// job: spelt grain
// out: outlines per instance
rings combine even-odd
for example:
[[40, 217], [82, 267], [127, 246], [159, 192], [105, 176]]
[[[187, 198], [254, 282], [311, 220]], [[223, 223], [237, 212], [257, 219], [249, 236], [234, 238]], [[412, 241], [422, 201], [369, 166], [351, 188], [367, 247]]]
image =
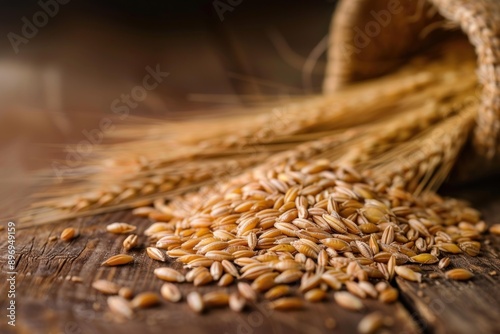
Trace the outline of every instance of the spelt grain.
[[337, 304], [342, 307], [349, 310], [355, 311], [359, 311], [365, 308], [361, 300], [350, 293], [348, 292], [340, 291], [334, 293], [334, 298]]
[[194, 312], [199, 313], [203, 312], [204, 308], [204, 305], [202, 297], [198, 292], [194, 291], [192, 291], [187, 295], [186, 299], [189, 306]]
[[119, 296], [110, 296], [112, 297], [108, 297], [107, 302], [108, 306], [111, 311], [112, 312], [119, 316], [129, 319], [133, 318], [133, 310], [129, 302], [123, 298]]
[[446, 271], [445, 275], [448, 279], [457, 280], [463, 281], [471, 279], [474, 276], [473, 273], [468, 270], [461, 268], [455, 268], [457, 269], [453, 269]]
[[120, 287], [119, 285], [110, 281], [101, 279], [96, 281], [92, 283], [92, 287], [102, 293], [105, 294], [114, 295], [119, 293]]
[[103, 262], [102, 261], [101, 266], [116, 266], [128, 264], [134, 261], [134, 259], [132, 256], [125, 254], [119, 254], [109, 258]]
[[384, 317], [382, 313], [380, 312], [374, 312], [367, 315], [359, 322], [358, 327], [358, 332], [362, 334], [370, 334], [375, 333], [383, 326], [384, 322]]
[[270, 303], [270, 308], [274, 309], [275, 310], [285, 311], [294, 310], [300, 309], [304, 307], [304, 304], [302, 300], [296, 297], [286, 297], [284, 298], [278, 299]]
[[130, 234], [132, 235], [127, 236], [123, 242], [123, 248], [127, 251], [137, 246], [138, 244], [138, 236], [134, 234]]
[[174, 302], [174, 303], [178, 302], [182, 299], [182, 295], [180, 291], [177, 287], [176, 285], [169, 283], [164, 283], [161, 288], [160, 292], [163, 298], [167, 300], [167, 301]]
[[130, 305], [134, 308], [147, 308], [158, 305], [160, 303], [160, 299], [156, 293], [150, 292], [143, 292], [134, 297], [130, 303]]
[[61, 232], [60, 239], [64, 241], [68, 242], [74, 239], [77, 235], [77, 233], [75, 229], [70, 227], [65, 229]]
[[147, 247], [146, 250], [147, 255], [152, 259], [157, 261], [164, 262], [166, 261], [166, 254], [159, 249], [154, 247]]
[[106, 230], [111, 233], [118, 234], [126, 234], [132, 232], [134, 232], [137, 228], [137, 227], [126, 223], [120, 222], [116, 222], [106, 226]]

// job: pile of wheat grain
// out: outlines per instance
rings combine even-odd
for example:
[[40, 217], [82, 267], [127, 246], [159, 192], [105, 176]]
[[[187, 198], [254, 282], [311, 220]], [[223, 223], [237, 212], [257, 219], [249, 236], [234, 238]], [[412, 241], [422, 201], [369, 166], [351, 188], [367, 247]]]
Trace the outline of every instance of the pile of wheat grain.
[[[323, 160], [311, 162], [299, 161], [294, 164], [281, 164], [265, 170], [258, 170], [211, 189], [205, 193], [200, 192], [167, 205], [158, 200], [153, 207], [138, 207], [133, 212], [140, 216], [153, 216], [164, 222], [154, 222], [144, 233], [149, 245], [145, 250], [152, 260], [166, 262], [174, 259], [184, 265], [184, 270], [179, 271], [167, 266], [153, 270], [157, 278], [169, 282], [162, 286], [160, 293], [167, 301], [178, 302], [184, 298], [175, 284], [218, 285], [221, 289], [202, 295], [193, 290], [185, 299], [196, 313], [214, 307], [228, 306], [235, 311], [242, 311], [247, 303], [253, 303], [264, 297], [270, 307], [279, 310], [291, 310], [305, 307], [305, 302], [319, 302], [328, 298], [329, 292], [339, 306], [358, 312], [364, 308], [363, 299], [372, 298], [388, 304], [397, 300], [399, 291], [390, 284], [395, 276], [420, 283], [423, 275], [422, 265], [439, 263], [439, 268], [444, 270], [450, 263], [449, 254], [465, 253], [475, 257], [480, 251], [479, 235], [487, 229], [485, 223], [480, 221], [478, 212], [453, 199], [444, 199], [432, 193], [416, 197], [396, 186], [389, 186], [364, 177], [350, 167], [340, 167]], [[155, 291], [140, 294], [129, 301], [126, 296], [113, 296], [108, 299], [110, 309], [121, 316], [132, 317], [135, 309], [158, 304], [161, 298]], [[136, 227], [125, 223], [113, 223], [108, 226], [109, 233], [131, 234], [124, 240], [125, 251], [137, 246]], [[468, 269], [455, 268], [445, 272], [433, 271], [436, 275], [458, 280], [467, 280], [474, 276]], [[119, 294], [120, 285], [103, 280], [94, 282], [94, 288], [106, 294]], [[109, 258], [102, 264], [110, 266], [125, 265], [134, 261], [133, 257], [124, 253]], [[373, 314], [360, 324], [360, 328], [383, 325], [380, 314]], [[230, 294], [225, 287], [237, 283], [237, 292]]]

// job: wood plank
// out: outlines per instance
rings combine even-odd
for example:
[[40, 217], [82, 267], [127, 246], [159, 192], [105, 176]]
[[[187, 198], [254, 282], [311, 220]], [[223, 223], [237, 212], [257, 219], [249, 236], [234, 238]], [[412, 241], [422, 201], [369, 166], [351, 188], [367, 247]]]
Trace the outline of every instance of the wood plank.
[[[396, 279], [398, 287], [402, 292], [402, 300], [412, 314], [416, 314], [421, 321], [422, 330], [436, 333], [496, 333], [500, 332], [498, 321], [500, 310], [500, 237], [487, 234], [482, 242], [482, 250], [478, 257], [471, 257], [463, 255], [450, 255], [451, 263], [447, 269], [458, 268], [467, 268], [475, 274], [474, 278], [466, 282], [453, 281], [445, 279], [443, 270], [439, 270], [437, 266], [425, 266], [426, 270], [434, 270], [440, 273], [441, 277], [437, 279], [425, 278], [422, 284], [412, 283], [399, 278]], [[472, 205], [481, 211], [483, 219], [490, 225], [500, 223], [500, 194], [496, 188], [497, 180], [479, 182], [466, 188], [455, 188], [448, 189], [447, 194], [470, 201]]]
[[[342, 333], [354, 332], [358, 323], [363, 316], [373, 310], [379, 310], [395, 319], [393, 330], [409, 333], [418, 333], [418, 327], [402, 304], [383, 305], [375, 301], [366, 301], [367, 310], [359, 313], [346, 311], [334, 303], [331, 291], [325, 303], [308, 304], [305, 310], [284, 313], [270, 310], [262, 300], [245, 312], [237, 314], [227, 309], [212, 310], [201, 316], [194, 314], [185, 303], [177, 304], [164, 303], [160, 307], [148, 310], [139, 311], [135, 319], [120, 324], [113, 320], [107, 310], [105, 297], [91, 288], [90, 284], [97, 279], [105, 278], [133, 288], [135, 292], [158, 291], [162, 283], [152, 275], [153, 269], [164, 264], [152, 261], [140, 250], [130, 251], [136, 259], [134, 264], [121, 267], [100, 267], [100, 263], [108, 257], [120, 251], [124, 236], [118, 236], [105, 232], [105, 225], [112, 221], [127, 221], [138, 225], [140, 234], [149, 224], [148, 220], [134, 217], [127, 212], [114, 213], [18, 231], [17, 245], [18, 249], [17, 278], [18, 324], [17, 329], [19, 333], [46, 333], [52, 331], [67, 333], [119, 332], [123, 333], [156, 332], [168, 328], [168, 332], [211, 333], [307, 333], [326, 333], [331, 331], [324, 322], [328, 318], [335, 318], [337, 330]], [[71, 242], [49, 241], [50, 236], [57, 236], [68, 224], [79, 229], [80, 236]], [[80, 276], [84, 283], [77, 283], [67, 280], [66, 276]], [[194, 288], [189, 284], [181, 284], [180, 288], [185, 294]], [[218, 288], [213, 286], [196, 288], [203, 292], [207, 292]], [[0, 295], [6, 295], [6, 286], [1, 286]], [[5, 239], [1, 238], [1, 249], [5, 248]], [[180, 268], [179, 263], [169, 263], [172, 267]], [[2, 330], [8, 330], [4, 321]], [[2, 310], [6, 301], [2, 299]], [[233, 292], [234, 286], [227, 289]]]
[[[449, 280], [444, 277], [444, 271], [440, 270], [435, 266], [428, 267], [441, 273], [441, 277], [436, 279], [425, 278], [421, 284], [409, 282], [398, 277], [396, 280], [398, 287], [402, 292], [402, 299], [412, 312], [418, 314], [423, 322], [423, 329], [432, 328], [433, 333], [494, 333], [499, 331], [498, 318], [500, 311], [500, 275], [500, 259], [498, 258], [500, 241], [498, 237], [494, 239], [489, 237], [492, 243], [483, 249], [482, 255], [472, 259], [464, 255], [451, 256], [451, 263], [448, 269], [457, 268], [467, 268], [475, 274], [474, 278], [466, 282]], [[489, 272], [497, 274], [492, 276]]]

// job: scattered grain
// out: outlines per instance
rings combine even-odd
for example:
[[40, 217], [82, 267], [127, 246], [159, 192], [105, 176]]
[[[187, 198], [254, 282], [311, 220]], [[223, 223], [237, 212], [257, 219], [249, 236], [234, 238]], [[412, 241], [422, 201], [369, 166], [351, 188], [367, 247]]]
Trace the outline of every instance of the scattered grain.
[[247, 300], [252, 302], [256, 302], [258, 297], [257, 298], [257, 294], [249, 284], [243, 282], [239, 282], [237, 285], [238, 290], [241, 295]]
[[396, 273], [401, 277], [405, 279], [410, 281], [421, 282], [421, 274], [414, 271], [404, 266], [396, 266], [395, 269]]
[[162, 268], [157, 268], [154, 270], [154, 274], [159, 278], [165, 281], [170, 282], [183, 282], [185, 281], [185, 277], [181, 273], [174, 269], [167, 267], [160, 267]]
[[303, 303], [302, 299], [295, 297], [286, 297], [284, 298], [278, 299], [270, 303], [270, 308], [274, 309], [275, 310], [285, 311], [301, 309], [304, 307], [304, 303]]
[[379, 296], [379, 300], [385, 303], [391, 303], [395, 302], [398, 298], [399, 297], [399, 293], [397, 289], [392, 288], [388, 288], [380, 292]]
[[164, 283], [161, 288], [160, 291], [162, 297], [168, 301], [173, 302], [175, 303], [180, 301], [182, 299], [182, 295], [180, 291], [177, 287], [177, 286], [171, 283]]
[[194, 279], [193, 284], [195, 286], [201, 286], [206, 285], [212, 282], [213, 282], [213, 278], [209, 271], [207, 270], [203, 270], [205, 271], [201, 271]]
[[123, 244], [123, 248], [127, 251], [128, 251], [138, 245], [138, 236], [134, 234], [131, 234], [124, 239]]
[[358, 332], [362, 334], [372, 334], [378, 331], [384, 324], [384, 317], [382, 313], [380, 312], [373, 312], [363, 317], [363, 319], [359, 322], [358, 327]]
[[61, 232], [60, 239], [67, 242], [68, 242], [75, 238], [77, 235], [77, 233], [75, 229], [71, 227], [65, 229]]
[[457, 269], [453, 269], [446, 271], [445, 275], [448, 279], [457, 280], [463, 281], [471, 279], [474, 276], [473, 273], [468, 270], [461, 268], [455, 268]]
[[304, 294], [304, 298], [308, 301], [311, 302], [319, 302], [325, 298], [326, 297], [326, 293], [324, 290], [320, 289], [313, 289], [308, 291]]
[[451, 261], [449, 257], [446, 257], [442, 258], [439, 262], [438, 266], [440, 269], [444, 269], [448, 267], [449, 266]]
[[239, 294], [237, 293], [232, 293], [229, 297], [229, 305], [230, 309], [236, 312], [240, 312], [245, 308], [246, 304], [246, 299]]
[[121, 222], [116, 222], [106, 226], [106, 230], [111, 233], [118, 234], [126, 234], [132, 232], [134, 232], [137, 228], [136, 226]]
[[357, 297], [348, 292], [343, 291], [339, 291], [334, 293], [334, 298], [337, 304], [346, 309], [354, 311], [359, 311], [365, 308], [361, 300]]
[[197, 313], [201, 313], [204, 309], [204, 305], [202, 297], [199, 292], [193, 291], [187, 295], [186, 299], [189, 306], [193, 311]]
[[93, 282], [92, 285], [93, 288], [104, 294], [114, 295], [118, 293], [120, 289], [119, 285], [113, 282], [106, 280], [101, 279]]
[[134, 295], [133, 291], [131, 288], [127, 287], [121, 287], [118, 292], [118, 295], [124, 298], [129, 300], [130, 298], [131, 300]]
[[115, 266], [124, 265], [130, 263], [134, 261], [134, 259], [132, 256], [125, 254], [119, 254], [109, 258], [103, 262], [102, 261], [101, 266]]
[[218, 287], [219, 286], [223, 287], [228, 286], [233, 283], [234, 279], [235, 278], [231, 275], [227, 273], [220, 278], [220, 279], [218, 283]]
[[147, 247], [146, 250], [147, 255], [152, 259], [157, 261], [164, 262], [166, 261], [166, 256], [164, 252], [157, 248], [153, 247]]
[[500, 224], [496, 224], [492, 225], [489, 229], [490, 233], [497, 235], [500, 235]]
[[83, 281], [82, 277], [78, 276], [71, 276], [71, 281], [77, 283], [82, 283]]
[[112, 297], [108, 297], [107, 302], [109, 309], [116, 315], [130, 319], [133, 317], [133, 310], [129, 302], [125, 299], [119, 296], [110, 296]]
[[222, 291], [212, 291], [202, 296], [203, 304], [204, 302], [205, 307], [220, 307], [227, 306], [229, 303], [229, 296], [226, 292]]
[[150, 292], [144, 292], [135, 296], [130, 303], [133, 308], [147, 308], [158, 305], [160, 303], [160, 299], [158, 295], [156, 293]]

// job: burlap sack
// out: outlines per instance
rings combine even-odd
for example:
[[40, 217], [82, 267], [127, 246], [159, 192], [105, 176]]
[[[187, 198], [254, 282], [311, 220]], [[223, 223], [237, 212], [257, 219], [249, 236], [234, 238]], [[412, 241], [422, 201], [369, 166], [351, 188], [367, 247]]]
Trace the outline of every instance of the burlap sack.
[[500, 163], [500, 0], [340, 0], [334, 16], [331, 29], [327, 69], [324, 85], [324, 93], [329, 93], [353, 82], [383, 75], [395, 69], [413, 54], [423, 52], [432, 45], [452, 36], [460, 34], [467, 38], [476, 51], [478, 68], [477, 73], [482, 89], [477, 98], [482, 101], [477, 114], [477, 123], [469, 146], [459, 162], [460, 178], [470, 178], [471, 169], [476, 170], [480, 165], [481, 171], [497, 171]]

